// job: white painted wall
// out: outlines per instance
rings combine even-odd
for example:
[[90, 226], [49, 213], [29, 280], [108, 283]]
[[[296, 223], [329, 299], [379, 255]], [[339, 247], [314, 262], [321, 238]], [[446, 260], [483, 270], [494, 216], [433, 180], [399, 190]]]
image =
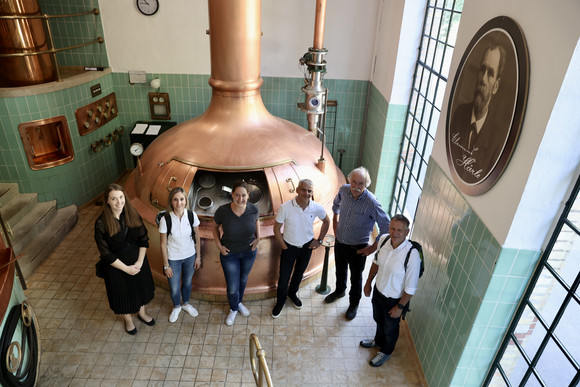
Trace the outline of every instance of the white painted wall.
[[425, 0], [411, 0], [402, 1], [398, 0], [382, 0], [382, 10], [377, 33], [376, 58], [371, 79], [373, 83], [390, 104], [408, 105], [415, 64], [417, 57], [425, 10]]
[[210, 74], [209, 53], [209, 38], [205, 32], [209, 27], [207, 2], [202, 0], [182, 0], [160, 1], [160, 10], [154, 16], [144, 16], [137, 10], [136, 1], [99, 0], [101, 15], [110, 67], [116, 72], [125, 72], [131, 70], [143, 70], [147, 72], [166, 73]]
[[[569, 146], [570, 140], [577, 144], [580, 133], [580, 122], [575, 122], [564, 131], [565, 135], [556, 137], [555, 123], [560, 121], [562, 113], [556, 106], [556, 98], [573, 99], [577, 111], [580, 104], [578, 94], [566, 95], [567, 86], [563, 82], [580, 35], [580, 24], [577, 19], [580, 14], [580, 3], [576, 0], [563, 0], [556, 3], [539, 0], [490, 0], [486, 2], [465, 2], [449, 78], [451, 84], [463, 52], [476, 31], [488, 20], [501, 15], [509, 16], [519, 23], [527, 39], [531, 69], [528, 104], [519, 141], [510, 162], [501, 178], [492, 189], [485, 194], [475, 197], [465, 196], [469, 203], [500, 243], [516, 248], [539, 248], [543, 245], [550, 226], [558, 212], [559, 204], [571, 182], [570, 168], [560, 169], [561, 163], [552, 164], [551, 157], [544, 156], [561, 148], [560, 157], [569, 158], [572, 165], [578, 165], [578, 148]], [[446, 94], [432, 156], [450, 177], [445, 150], [445, 130], [449, 88]], [[552, 125], [552, 114], [559, 117]], [[541, 197], [543, 206], [538, 206], [538, 201]], [[571, 114], [572, 121], [577, 118]], [[559, 96], [561, 89], [565, 93]]]
[[[506, 240], [506, 246], [520, 246], [526, 243], [534, 243], [533, 247], [539, 248], [548, 241], [542, 240], [541, 235], [551, 230], [564, 205], [564, 201], [568, 198], [570, 185], [575, 183], [580, 171], [580, 40], [578, 40], [574, 53], [547, 125], [545, 133], [521, 200]], [[527, 238], [539, 236], [535, 241]], [[553, 213], [557, 218], [548, 216]], [[542, 213], [546, 216], [537, 216]]]
[[[123, 72], [131, 70], [143, 70], [150, 73], [210, 74], [209, 39], [205, 32], [209, 28], [207, 0], [180, 0], [160, 1], [160, 9], [157, 14], [149, 17], [141, 15], [136, 8], [135, 1], [99, 0], [106, 43], [110, 65], [115, 72]], [[327, 62], [328, 77], [334, 79], [369, 80], [379, 0], [366, 0], [362, 2], [347, 0], [333, 0], [327, 2], [326, 27], [324, 46], [328, 49]], [[262, 43], [261, 72], [263, 76], [298, 77], [302, 75], [297, 61], [313, 45], [315, 0], [263, 0], [262, 5]]]

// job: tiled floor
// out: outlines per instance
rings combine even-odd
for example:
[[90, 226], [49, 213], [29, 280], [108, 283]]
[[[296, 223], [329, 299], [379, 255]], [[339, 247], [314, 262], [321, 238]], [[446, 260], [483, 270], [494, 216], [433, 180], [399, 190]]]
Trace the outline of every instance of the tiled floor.
[[[401, 336], [391, 359], [383, 367], [373, 368], [367, 363], [376, 351], [359, 348], [359, 340], [374, 336], [374, 326], [370, 298], [364, 298], [354, 321], [345, 321], [344, 314], [348, 302], [346, 297], [330, 305], [323, 303], [323, 297], [314, 291], [316, 281], [302, 288], [299, 294], [305, 306], [299, 311], [288, 303], [277, 320], [270, 317], [273, 299], [245, 302], [252, 315], [248, 318], [238, 316], [235, 324], [229, 328], [223, 323], [228, 307], [226, 302], [191, 301], [200, 312], [196, 319], [183, 312], [176, 323], [170, 324], [168, 320], [171, 304], [168, 292], [158, 286], [154, 300], [148, 307], [148, 311], [158, 322], [153, 328], [136, 320], [137, 336], [126, 335], [121, 319], [115, 317], [109, 309], [102, 280], [96, 277], [94, 264], [99, 257], [93, 238], [93, 224], [101, 208], [95, 206], [80, 210], [78, 223], [65, 239], [28, 280], [26, 293], [38, 317], [42, 349], [38, 386], [255, 386], [249, 359], [249, 335], [256, 333], [265, 352], [274, 385], [299, 386], [427, 386], [406, 325], [402, 325]], [[332, 272], [329, 276], [329, 285], [334, 283]]]

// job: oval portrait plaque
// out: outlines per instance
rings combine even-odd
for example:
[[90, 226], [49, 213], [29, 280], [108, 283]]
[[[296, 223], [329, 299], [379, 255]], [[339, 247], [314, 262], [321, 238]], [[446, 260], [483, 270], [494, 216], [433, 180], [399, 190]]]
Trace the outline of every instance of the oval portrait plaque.
[[464, 53], [455, 76], [450, 96], [446, 124], [446, 143], [447, 157], [453, 179], [461, 191], [469, 195], [476, 196], [487, 192], [498, 180], [505, 169], [515, 148], [522, 124], [527, 101], [529, 74], [529, 57], [525, 38], [518, 24], [510, 18], [501, 15], [489, 21], [475, 34]]

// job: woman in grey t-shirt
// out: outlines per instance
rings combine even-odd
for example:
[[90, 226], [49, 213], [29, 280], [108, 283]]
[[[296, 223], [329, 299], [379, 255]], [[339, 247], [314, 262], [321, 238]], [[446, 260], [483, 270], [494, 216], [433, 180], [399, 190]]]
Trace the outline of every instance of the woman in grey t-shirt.
[[253, 265], [256, 256], [258, 243], [260, 238], [259, 217], [259, 211], [257, 207], [248, 201], [249, 196], [246, 182], [241, 180], [234, 183], [232, 189], [232, 202], [219, 207], [214, 215], [214, 221], [213, 236], [217, 247], [220, 252], [220, 259], [227, 285], [227, 294], [230, 307], [230, 311], [225, 322], [228, 326], [233, 325], [238, 312], [244, 316], [249, 316], [250, 312], [242, 303], [244, 293], [249, 273]]

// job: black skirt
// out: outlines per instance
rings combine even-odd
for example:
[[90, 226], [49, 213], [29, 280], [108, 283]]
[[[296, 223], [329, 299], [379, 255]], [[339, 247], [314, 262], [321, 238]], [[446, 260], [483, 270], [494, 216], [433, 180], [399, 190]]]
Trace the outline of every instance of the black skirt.
[[[155, 288], [150, 268], [147, 257], [145, 257], [140, 272], [135, 275], [130, 275], [110, 265], [106, 265], [106, 273], [104, 278], [110, 307], [115, 314], [132, 314], [137, 313], [142, 306], [148, 304], [154, 297], [154, 292]], [[132, 265], [137, 261], [139, 250], [138, 246], [128, 242], [122, 249], [116, 251], [118, 259], [127, 265]]]

